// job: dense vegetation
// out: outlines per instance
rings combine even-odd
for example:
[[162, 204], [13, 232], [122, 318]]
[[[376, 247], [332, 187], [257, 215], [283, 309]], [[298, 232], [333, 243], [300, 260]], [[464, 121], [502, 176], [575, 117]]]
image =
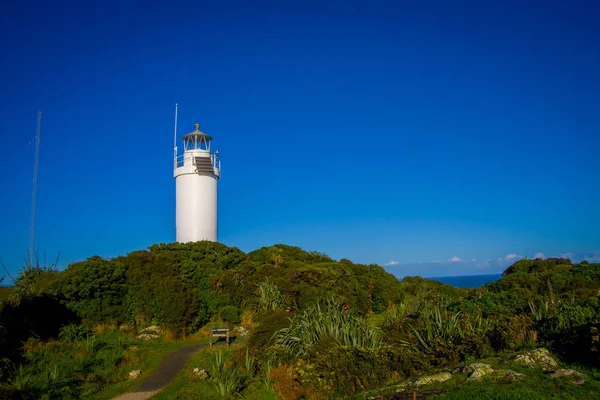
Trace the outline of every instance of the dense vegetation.
[[[573, 264], [566, 259], [520, 260], [505, 271], [501, 280], [477, 289], [460, 289], [414, 276], [399, 281], [378, 265], [362, 265], [285, 245], [265, 247], [249, 253], [217, 243], [199, 242], [188, 244], [162, 244], [109, 260], [97, 256], [71, 265], [63, 271], [36, 266], [24, 268], [15, 283], [15, 289], [0, 311], [0, 355], [5, 361], [0, 378], [5, 396], [32, 398], [74, 398], [89, 396], [126, 379], [126, 373], [147, 360], [135, 351], [149, 348], [135, 340], [134, 334], [151, 325], [158, 325], [167, 336], [176, 339], [198, 334], [208, 323], [247, 327], [251, 332], [246, 351], [231, 352], [227, 362], [214, 356], [215, 397], [263, 390], [284, 399], [347, 397], [438, 368], [527, 348], [548, 347], [564, 361], [600, 369], [600, 302], [600, 264]], [[80, 360], [67, 366], [66, 359]], [[112, 325], [116, 330], [97, 330]]]

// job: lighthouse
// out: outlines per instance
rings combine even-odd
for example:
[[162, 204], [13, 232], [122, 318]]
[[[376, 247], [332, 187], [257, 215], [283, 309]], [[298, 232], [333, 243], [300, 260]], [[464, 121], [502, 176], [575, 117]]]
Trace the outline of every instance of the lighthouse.
[[219, 151], [211, 153], [211, 137], [200, 130], [200, 125], [196, 123], [194, 131], [183, 136], [184, 150], [182, 155], [175, 154], [174, 167], [174, 175], [176, 182], [176, 241], [181, 243], [194, 242], [204, 240], [216, 242], [218, 238], [217, 209], [217, 183], [220, 177], [220, 162]]

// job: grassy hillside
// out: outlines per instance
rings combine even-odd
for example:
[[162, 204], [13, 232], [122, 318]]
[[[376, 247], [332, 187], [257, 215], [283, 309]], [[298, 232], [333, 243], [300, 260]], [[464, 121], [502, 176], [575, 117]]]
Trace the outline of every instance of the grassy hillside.
[[[398, 382], [409, 377], [475, 360], [537, 347], [547, 347], [564, 362], [583, 364], [594, 370], [600, 366], [599, 320], [600, 266], [561, 259], [519, 261], [507, 269], [500, 280], [478, 289], [460, 289], [418, 277], [408, 277], [400, 281], [377, 265], [355, 264], [348, 260], [334, 260], [324, 254], [280, 244], [246, 253], [219, 243], [201, 242], [186, 244], [161, 244], [112, 259], [93, 257], [70, 265], [63, 272], [48, 268], [24, 268], [16, 282], [12, 301], [2, 304], [0, 354], [10, 360], [0, 379], [11, 392], [33, 399], [45, 384], [54, 389], [52, 398], [66, 398], [55, 382], [41, 379], [24, 390], [14, 385], [19, 374], [43, 375], [46, 357], [60, 357], [60, 350], [40, 358], [39, 348], [69, 349], [65, 341], [85, 349], [99, 326], [111, 326], [124, 333], [122, 352], [100, 363], [106, 368], [113, 366], [124, 373], [123, 365], [134, 368], [137, 361], [123, 358], [139, 330], [158, 324], [164, 336], [176, 339], [204, 333], [207, 326], [230, 326], [238, 332], [249, 331], [248, 353], [231, 353], [226, 364], [234, 372], [252, 357], [257, 364], [251, 375], [235, 374], [240, 383], [231, 387], [233, 391], [286, 398], [344, 398]], [[82, 363], [80, 369], [68, 372], [70, 384], [92, 395], [125, 379], [122, 375], [99, 373], [96, 367]], [[68, 340], [59, 332], [79, 326], [87, 333]], [[97, 385], [83, 384], [96, 376], [102, 376]], [[88, 356], [96, 357], [93, 344]], [[31, 341], [46, 343], [40, 347]]]

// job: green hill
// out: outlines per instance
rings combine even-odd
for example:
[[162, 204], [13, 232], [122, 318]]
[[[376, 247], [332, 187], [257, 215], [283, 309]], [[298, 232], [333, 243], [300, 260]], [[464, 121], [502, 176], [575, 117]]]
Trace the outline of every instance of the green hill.
[[[476, 289], [461, 289], [419, 277], [407, 277], [400, 281], [377, 265], [356, 264], [348, 260], [334, 260], [324, 254], [282, 244], [261, 248], [246, 254], [239, 249], [212, 242], [185, 243], [160, 244], [111, 259], [96, 256], [70, 265], [63, 271], [48, 269], [23, 269], [12, 290], [20, 296], [4, 303], [0, 315], [0, 325], [4, 328], [0, 355], [19, 361], [28, 339], [55, 341], [61, 327], [76, 323], [89, 328], [99, 324], [126, 327], [136, 332], [151, 325], [158, 325], [173, 338], [187, 336], [210, 324], [243, 327], [251, 332], [247, 349], [264, 365], [278, 366], [272, 378], [266, 370], [260, 373], [273, 382], [278, 393], [285, 387], [299, 396], [327, 397], [331, 393], [343, 398], [415, 375], [473, 360], [536, 347], [550, 348], [565, 362], [581, 363], [593, 368], [600, 367], [599, 315], [600, 264], [573, 264], [566, 259], [522, 260], [509, 267], [498, 281]], [[233, 363], [244, 364], [239, 354]]]

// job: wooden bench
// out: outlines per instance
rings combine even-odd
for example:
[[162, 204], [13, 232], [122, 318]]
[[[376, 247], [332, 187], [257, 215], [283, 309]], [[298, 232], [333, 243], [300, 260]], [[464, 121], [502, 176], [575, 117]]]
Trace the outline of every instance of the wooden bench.
[[214, 328], [216, 329], [211, 329], [210, 334], [210, 338], [209, 345], [212, 346], [213, 344], [213, 337], [226, 337], [226, 343], [228, 347], [230, 342], [229, 337], [229, 329], [227, 328]]

